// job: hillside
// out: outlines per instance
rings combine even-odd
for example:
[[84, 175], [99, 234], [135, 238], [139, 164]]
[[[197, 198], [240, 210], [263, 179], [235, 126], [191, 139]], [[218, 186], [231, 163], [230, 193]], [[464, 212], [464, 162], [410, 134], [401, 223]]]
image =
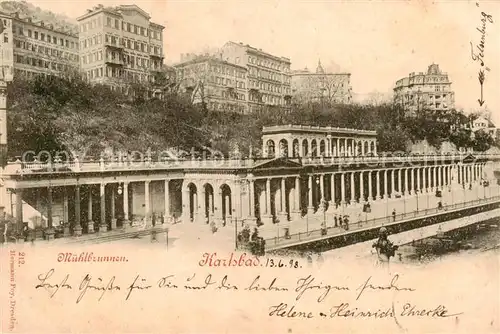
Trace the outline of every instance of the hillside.
[[450, 141], [457, 147], [470, 147], [482, 151], [487, 150], [494, 141], [485, 133], [477, 133], [472, 140], [470, 131], [463, 126], [470, 120], [458, 111], [439, 112], [423, 111], [415, 117], [406, 117], [402, 111], [390, 105], [371, 106], [349, 105], [334, 105], [330, 106], [318, 104], [295, 105], [289, 113], [279, 108], [267, 107], [263, 112], [250, 115], [210, 111], [191, 105], [189, 98], [175, 94], [168, 95], [165, 100], [143, 98], [145, 90], [144, 85], [134, 86], [135, 94], [125, 95], [111, 90], [105, 86], [91, 85], [76, 75], [63, 77], [39, 77], [28, 82], [16, 77], [8, 89], [8, 102], [9, 156], [21, 155], [27, 151], [65, 151], [74, 154], [98, 157], [102, 153], [119, 151], [160, 152], [171, 148], [201, 152], [205, 146], [219, 151], [227, 157], [236, 145], [242, 154], [247, 155], [252, 146], [252, 152], [257, 153], [262, 146], [260, 139], [262, 127], [267, 125], [296, 124], [319, 126], [333, 126], [377, 130], [379, 152], [409, 151], [410, 143], [425, 139], [431, 145], [439, 148], [443, 142]]
[[75, 19], [73, 19], [61, 14], [57, 14], [40, 8], [28, 2], [24, 1], [2, 1], [0, 4], [0, 10], [10, 14], [18, 12], [21, 18], [32, 17], [34, 22], [41, 21], [48, 23], [53, 24], [55, 28], [69, 30], [75, 33], [78, 33], [77, 23]]

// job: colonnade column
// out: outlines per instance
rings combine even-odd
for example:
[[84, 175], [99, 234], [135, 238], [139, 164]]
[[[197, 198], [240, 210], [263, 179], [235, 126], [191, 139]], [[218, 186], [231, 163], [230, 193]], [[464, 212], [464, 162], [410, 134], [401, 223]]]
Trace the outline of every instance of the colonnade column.
[[280, 222], [285, 222], [288, 220], [288, 216], [286, 208], [286, 179], [284, 176], [281, 180], [280, 192], [281, 194], [280, 193], [281, 204], [280, 202], [281, 209], [279, 213], [280, 217]]
[[64, 236], [69, 236], [69, 223], [68, 225], [69, 219], [69, 207], [68, 198], [67, 187], [63, 187], [63, 214], [64, 232]]
[[113, 230], [117, 228], [117, 222], [115, 212], [115, 193], [114, 184], [111, 193], [110, 203], [111, 209], [110, 207], [111, 213], [111, 229]]
[[416, 188], [415, 187], [415, 177], [414, 168], [410, 168], [409, 171], [410, 171], [411, 179], [411, 186], [410, 184], [411, 193], [414, 194]]
[[335, 184], [335, 173], [332, 173], [331, 176], [331, 194], [330, 203], [330, 207], [335, 208], [336, 206], [336, 201]]
[[[167, 222], [170, 220], [170, 203], [169, 194], [170, 190], [169, 185], [170, 180], [169, 179], [165, 179], [167, 180], [164, 180], [164, 221]], [[202, 197], [203, 201], [204, 204], [205, 202], [205, 197]]]
[[[145, 193], [144, 197], [145, 201], [145, 220], [146, 226], [149, 226], [150, 224], [151, 213], [150, 206], [150, 181], [148, 180], [144, 182], [145, 188]], [[186, 202], [186, 206], [187, 216], [189, 219], [189, 196], [188, 197], [188, 201]], [[189, 187], [187, 190], [189, 195], [189, 189]], [[183, 209], [184, 207], [184, 202], [183, 204]]]
[[126, 228], [126, 227], [130, 226], [129, 213], [128, 191], [128, 187], [129, 183], [128, 182], [124, 182], [123, 185], [123, 223], [122, 228]]
[[222, 225], [223, 223], [223, 210], [222, 212], [223, 204], [223, 192], [219, 183], [217, 183], [214, 189], [214, 222], [218, 225]]
[[409, 181], [408, 183], [409, 177], [409, 170], [410, 169], [406, 168], [403, 173], [405, 174], [404, 191], [404, 196], [408, 196], [409, 194]]
[[364, 188], [363, 171], [361, 171], [359, 175], [360, 189], [359, 203], [360, 203], [364, 202], [365, 198], [364, 197]]
[[99, 232], [104, 232], [108, 231], [108, 226], [106, 222], [106, 213], [105, 208], [106, 210], [105, 203], [105, 183], [101, 183], [100, 186], [100, 219]]
[[394, 196], [396, 189], [395, 190], [396, 182], [396, 171], [395, 169], [391, 169], [391, 195], [390, 193], [391, 198], [394, 198]]
[[324, 185], [324, 174], [320, 174], [320, 200], [322, 201], [326, 200], [325, 196]]
[[368, 174], [368, 201], [372, 201], [373, 199], [372, 179], [372, 171], [369, 171]]
[[89, 234], [94, 233], [93, 211], [93, 202], [92, 185], [89, 185], [88, 188], [88, 232]]
[[47, 187], [47, 220], [48, 222], [47, 229], [45, 232], [48, 241], [54, 238], [55, 230], [54, 232], [53, 225], [52, 208], [53, 200], [52, 191], [52, 187], [48, 186], [50, 187]]
[[336, 140], [337, 144], [336, 149], [336, 155], [339, 156], [340, 156], [340, 138], [337, 138]]
[[381, 170], [376, 170], [376, 200], [380, 200], [381, 198], [380, 180], [380, 176]]
[[432, 190], [431, 181], [431, 167], [427, 167], [426, 169], [427, 173], [426, 176], [427, 182], [426, 187], [428, 191], [432, 192], [433, 188]]
[[402, 169], [398, 169], [398, 191], [402, 197], [403, 192], [402, 189]]
[[[186, 180], [183, 181], [181, 197], [182, 205], [182, 210], [181, 215], [182, 219], [182, 223], [186, 223], [190, 221], [190, 190], [187, 184], [190, 183]], [[146, 196], [146, 194], [149, 194], [149, 183], [150, 182], [146, 181], [147, 187], [145, 187], [145, 198], [147, 202], [147, 206], [145, 210], [145, 211], [146, 218], [149, 210], [149, 196]], [[221, 206], [218, 206], [218, 211], [215, 212], [217, 213], [221, 212]], [[218, 190], [216, 189], [215, 188], [214, 192]]]
[[437, 191], [438, 187], [437, 182], [437, 166], [433, 166], [435, 167], [432, 167], [432, 172], [434, 175], [432, 178], [432, 183], [434, 187]]
[[[206, 214], [207, 210], [206, 205], [206, 192], [205, 188], [202, 184], [199, 189], [197, 189], [201, 196], [197, 196], [196, 200], [198, 209], [197, 210], [197, 217], [198, 223], [202, 224], [206, 223]], [[165, 208], [167, 207], [168, 199], [169, 198], [165, 198]], [[167, 183], [165, 186], [168, 187]]]
[[249, 211], [249, 217], [253, 224], [255, 217], [255, 182], [252, 178], [249, 182], [249, 206], [250, 204]]
[[441, 190], [442, 188], [442, 184], [441, 175], [442, 169], [441, 171], [441, 166], [437, 166], [437, 188], [438, 186]]
[[313, 188], [312, 175], [309, 175], [308, 178], [308, 203], [307, 214], [311, 214], [314, 213], [313, 198]]
[[384, 170], [384, 193], [383, 198], [386, 199], [388, 198], [388, 169]]
[[294, 206], [293, 217], [296, 219], [300, 219], [302, 214], [301, 207], [301, 198], [300, 181], [300, 177], [295, 177], [295, 181], [294, 198]]
[[73, 230], [74, 236], [81, 236], [82, 234], [81, 220], [80, 191], [80, 186], [77, 184], [75, 187], [75, 215], [75, 225]]
[[344, 206], [346, 202], [345, 185], [345, 173], [340, 173], [341, 185], [341, 205]]
[[16, 228], [18, 232], [21, 232], [23, 228], [23, 202], [22, 204], [23, 198], [22, 200], [23, 190], [19, 188], [18, 188], [15, 193], [16, 197], [15, 208], [16, 206]]
[[355, 201], [355, 183], [354, 172], [351, 172], [350, 177], [350, 197], [350, 204], [353, 205]]
[[416, 169], [417, 178], [416, 176], [417, 184], [417, 190], [420, 194], [422, 189], [421, 185], [421, 181], [420, 174], [421, 170], [418, 166]]

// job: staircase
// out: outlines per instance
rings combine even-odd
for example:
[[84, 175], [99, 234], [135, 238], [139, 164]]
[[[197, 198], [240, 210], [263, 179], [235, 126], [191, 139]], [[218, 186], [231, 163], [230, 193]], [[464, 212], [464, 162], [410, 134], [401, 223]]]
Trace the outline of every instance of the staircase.
[[80, 237], [74, 237], [57, 239], [60, 243], [67, 244], [75, 244], [79, 243], [90, 244], [96, 244], [105, 243], [109, 242], [135, 238], [149, 235], [154, 232], [159, 233], [164, 233], [168, 232], [168, 225], [163, 225], [159, 227], [154, 227], [146, 229], [140, 229], [130, 228], [125, 231], [121, 230], [110, 231], [103, 233], [88, 234]]

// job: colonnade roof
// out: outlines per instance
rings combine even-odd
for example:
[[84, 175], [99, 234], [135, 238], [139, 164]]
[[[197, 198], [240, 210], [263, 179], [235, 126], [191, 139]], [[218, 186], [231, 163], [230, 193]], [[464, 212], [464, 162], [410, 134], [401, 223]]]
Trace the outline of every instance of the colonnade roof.
[[376, 131], [372, 130], [366, 130], [346, 128], [334, 127], [330, 126], [326, 127], [315, 126], [299, 125], [285, 125], [267, 126], [263, 127], [262, 133], [263, 135], [272, 134], [300, 133], [307, 134], [314, 134], [337, 135], [357, 135], [372, 136], [376, 136]]

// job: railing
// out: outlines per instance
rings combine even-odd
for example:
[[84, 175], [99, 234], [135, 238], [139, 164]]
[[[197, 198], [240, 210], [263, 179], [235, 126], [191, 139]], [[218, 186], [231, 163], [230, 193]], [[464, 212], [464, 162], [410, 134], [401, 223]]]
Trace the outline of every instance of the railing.
[[[106, 160], [105, 159], [81, 161], [76, 158], [69, 161], [62, 161], [57, 159], [53, 162], [49, 161], [45, 162], [36, 161], [24, 162], [18, 159], [14, 162], [9, 162], [2, 173], [5, 175], [59, 173], [118, 171], [134, 170], [153, 170], [176, 169], [215, 169], [251, 168], [263, 162], [269, 161], [273, 158], [233, 159], [165, 159], [158, 161], [154, 161], [150, 158], [139, 160], [116, 159]], [[453, 154], [455, 155], [426, 155], [404, 156], [369, 156], [347, 157], [329, 157], [289, 158], [290, 160], [298, 162], [305, 166], [316, 165], [338, 165], [347, 166], [357, 164], [370, 164], [426, 162], [450, 160], [457, 161], [464, 159], [467, 155]], [[475, 158], [490, 160], [500, 159], [500, 154], [474, 154]]]
[[421, 218], [428, 216], [458, 209], [462, 209], [474, 207], [480, 204], [486, 204], [500, 201], [500, 195], [486, 199], [481, 199], [448, 205], [445, 205], [441, 208], [435, 208], [415, 211], [411, 213], [398, 214], [394, 216], [388, 216], [348, 223], [347, 227], [341, 223], [336, 227], [328, 227], [320, 229], [314, 229], [310, 231], [297, 233], [286, 236], [281, 236], [265, 239], [266, 243], [266, 248], [277, 248], [283, 246], [288, 246], [301, 243], [330, 238], [336, 236], [343, 235], [351, 232], [365, 229], [369, 229], [386, 224], [398, 223], [408, 219]]
[[332, 126], [326, 127], [314, 126], [298, 125], [294, 125], [288, 124], [290, 125], [283, 125], [267, 126], [263, 127], [263, 132], [269, 131], [271, 130], [276, 131], [296, 129], [297, 130], [314, 130], [317, 132], [319, 131], [345, 133], [352, 133], [361, 134], [376, 135], [376, 131], [372, 130], [364, 130], [347, 128], [331, 127]]
[[[413, 162], [430, 162], [435, 161], [435, 162], [447, 160], [462, 160], [470, 154], [442, 154], [440, 155], [430, 155], [388, 156], [351, 156], [329, 157], [312, 157], [302, 158], [301, 163], [305, 165], [334, 164], [341, 164], [345, 165], [361, 163], [376, 163]], [[500, 154], [488, 154], [482, 153], [476, 154], [472, 153], [475, 159], [486, 159], [491, 160], [500, 158]]]

